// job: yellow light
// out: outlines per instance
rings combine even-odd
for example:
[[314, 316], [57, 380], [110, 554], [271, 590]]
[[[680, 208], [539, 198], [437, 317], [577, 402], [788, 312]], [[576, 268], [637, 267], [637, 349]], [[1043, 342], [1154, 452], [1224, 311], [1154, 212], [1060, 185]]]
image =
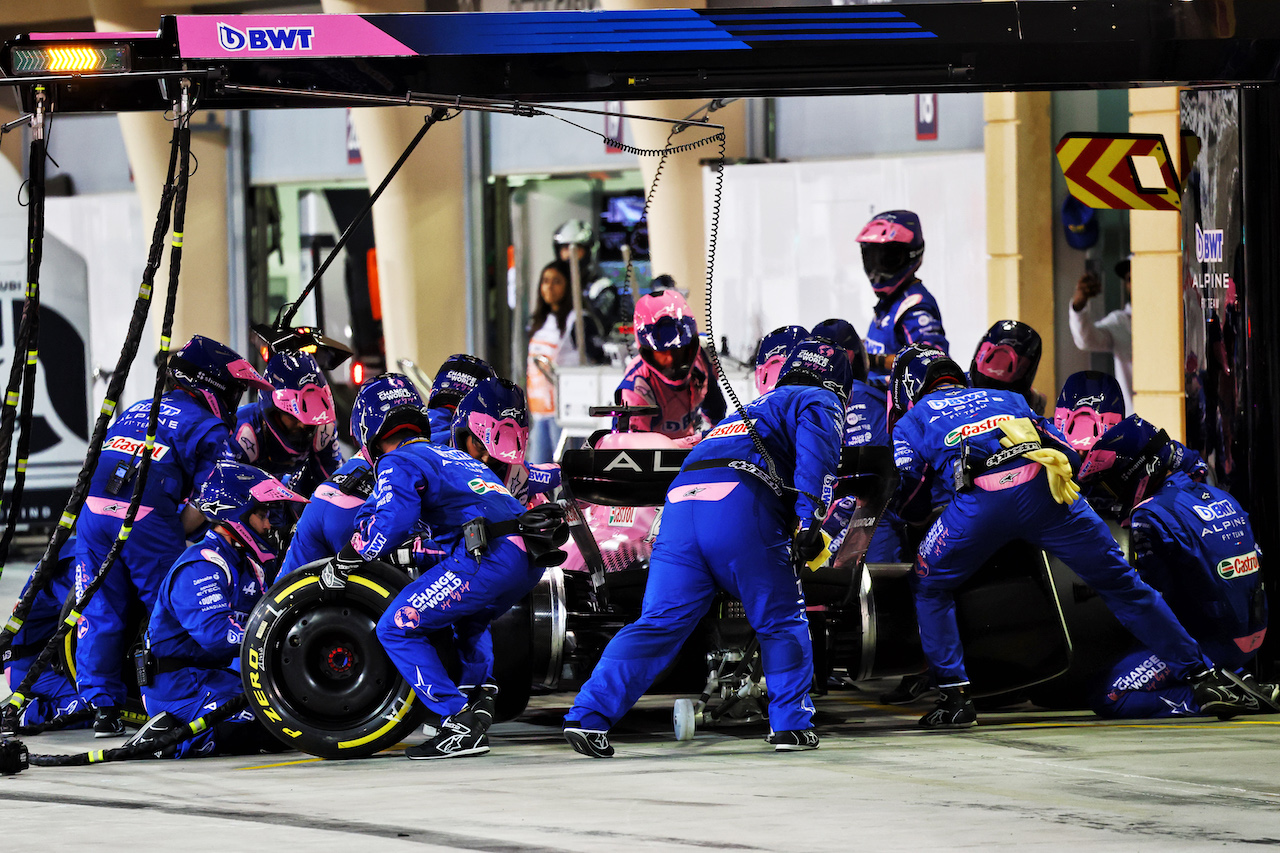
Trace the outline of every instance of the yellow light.
[[97, 51], [87, 47], [79, 46], [60, 46], [47, 48], [48, 62], [48, 70], [58, 72], [76, 72], [98, 70], [102, 65], [102, 58]]

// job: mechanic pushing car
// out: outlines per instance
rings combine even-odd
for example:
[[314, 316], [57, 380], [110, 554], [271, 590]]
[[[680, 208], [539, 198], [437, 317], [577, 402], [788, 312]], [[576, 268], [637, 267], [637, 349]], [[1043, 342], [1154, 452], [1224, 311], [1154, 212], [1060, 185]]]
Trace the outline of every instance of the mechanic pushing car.
[[483, 359], [464, 353], [459, 353], [450, 356], [442, 363], [433, 380], [427, 403], [430, 416], [431, 440], [438, 444], [448, 445], [450, 439], [451, 424], [459, 402], [482, 381], [497, 376], [492, 367]]
[[1072, 473], [1078, 457], [1053, 425], [1031, 411], [1024, 398], [1015, 392], [967, 387], [964, 371], [942, 352], [915, 344], [898, 353], [890, 382], [895, 460], [901, 477], [895, 501], [907, 521], [927, 515], [930, 480], [937, 478], [951, 498], [922, 541], [914, 566], [913, 583], [922, 647], [941, 695], [937, 708], [919, 720], [922, 728], [965, 728], [976, 724], [976, 711], [970, 698], [955, 610], [955, 591], [1001, 546], [1017, 537], [1056, 555], [1097, 592], [1124, 626], [1167, 664], [1173, 674], [1191, 684], [1197, 705], [1212, 713], [1244, 711], [1270, 702], [1260, 691], [1226, 669], [1213, 666], [1164, 601], [1128, 564], [1105, 524], [1080, 495]]
[[736, 413], [712, 430], [689, 455], [667, 493], [660, 530], [652, 553], [641, 618], [621, 630], [610, 642], [565, 719], [563, 734], [577, 752], [602, 759], [615, 754], [607, 733], [672, 661], [721, 588], [739, 599], [760, 642], [763, 667], [768, 685], [770, 732], [766, 739], [779, 751], [814, 749], [820, 743], [811, 723], [814, 708], [808, 694], [813, 678], [813, 650], [796, 565], [819, 557], [826, 545], [821, 527], [833, 490], [838, 462], [843, 408], [852, 379], [845, 350], [826, 339], [808, 337], [799, 343], [784, 366], [776, 388], [745, 406], [746, 421]]
[[343, 462], [336, 426], [336, 411], [332, 391], [315, 358], [307, 353], [279, 352], [271, 356], [262, 374], [273, 389], [262, 391], [257, 400], [239, 408], [224, 458], [257, 467], [288, 483], [292, 490], [308, 495], [317, 485], [337, 471]]
[[[1266, 634], [1268, 607], [1260, 569], [1260, 556], [1247, 513], [1231, 495], [1208, 484], [1195, 482], [1181, 467], [1185, 448], [1134, 414], [1107, 431], [1086, 456], [1079, 475], [1082, 483], [1110, 493], [1118, 504], [1130, 509], [1130, 539], [1136, 568], [1141, 578], [1158, 591], [1180, 622], [1217, 664], [1230, 670], [1269, 700], [1251, 710], [1269, 712], [1280, 700], [1280, 685], [1259, 683], [1241, 669], [1252, 661]], [[1105, 718], [1166, 717], [1202, 713], [1230, 716], [1234, 708], [1203, 707], [1190, 681], [1180, 676], [1151, 649], [1137, 645], [1116, 661], [1090, 701], [1096, 712]]]
[[[554, 547], [568, 538], [560, 507], [544, 506], [527, 513], [486, 465], [463, 451], [432, 443], [428, 408], [397, 393], [374, 399], [360, 421], [360, 439], [376, 469], [374, 492], [360, 509], [352, 541], [322, 570], [321, 585], [329, 591], [342, 589], [350, 572], [366, 560], [380, 559], [408, 538], [421, 522], [427, 524], [447, 554], [400, 591], [378, 622], [376, 633], [388, 655], [426, 707], [442, 717], [436, 736], [405, 751], [406, 757], [417, 760], [481, 755], [490, 751], [486, 732], [493, 718], [496, 687], [489, 681], [494, 660], [488, 625], [530, 591], [541, 577], [543, 567], [563, 561], [565, 555]], [[429, 635], [451, 628], [461, 662], [461, 681], [469, 693], [454, 682]]]
[[[140, 508], [124, 546], [101, 587], [85, 607], [76, 652], [77, 683], [82, 695], [96, 706], [95, 737], [123, 736], [125, 727], [118, 713], [127, 693], [121, 672], [128, 638], [124, 637], [128, 610], [139, 600], [149, 616], [154, 607], [161, 581], [186, 546], [185, 535], [198, 529], [206, 520], [193, 506], [181, 507], [205, 481], [224, 452], [240, 398], [249, 387], [271, 392], [272, 386], [240, 355], [216, 341], [197, 335], [169, 356], [166, 368], [171, 389], [161, 398], [151, 464]], [[99, 571], [108, 552], [119, 535], [132, 496], [151, 411], [150, 399], [131, 405], [108, 430], [102, 456], [92, 476], [84, 512], [77, 522], [77, 592], [82, 591]]]
[[[280, 540], [270, 517], [279, 505], [306, 501], [259, 468], [224, 460], [216, 465], [193, 502], [213, 525], [202, 538], [183, 552], [161, 582], [138, 663], [143, 699], [150, 719], [127, 743], [144, 746], [240, 696], [244, 689], [240, 673], [231, 667], [239, 658], [246, 619], [265, 591], [264, 567], [277, 558]], [[254, 754], [261, 751], [276, 752], [288, 749], [256, 721], [252, 711], [246, 709], [177, 745], [173, 758]]]
[[725, 405], [708, 358], [701, 349], [697, 322], [684, 298], [674, 289], [646, 294], [636, 301], [634, 313], [635, 335], [640, 354], [630, 362], [616, 392], [617, 402], [627, 406], [657, 406], [661, 412], [654, 416], [632, 416], [629, 424], [631, 431], [658, 432], [691, 446], [698, 441], [706, 428], [719, 422], [725, 415]]
[[881, 385], [888, 379], [895, 353], [911, 343], [926, 343], [948, 353], [949, 347], [937, 302], [915, 275], [922, 262], [925, 246], [919, 217], [911, 211], [894, 210], [878, 214], [862, 228], [855, 240], [861, 245], [864, 270], [878, 299], [866, 340], [866, 349], [869, 355], [872, 383]]

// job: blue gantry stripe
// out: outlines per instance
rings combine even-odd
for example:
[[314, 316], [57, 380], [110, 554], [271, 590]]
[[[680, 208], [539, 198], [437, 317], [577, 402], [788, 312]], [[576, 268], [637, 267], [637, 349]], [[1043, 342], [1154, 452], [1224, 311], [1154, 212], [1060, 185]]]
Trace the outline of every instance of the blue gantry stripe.
[[421, 16], [381, 14], [364, 17], [421, 55], [526, 54], [724, 50], [749, 50], [754, 43], [774, 42], [925, 39], [937, 37], [897, 12], [880, 11], [784, 12], [720, 15], [688, 9], [670, 9], [609, 12], [518, 12]]

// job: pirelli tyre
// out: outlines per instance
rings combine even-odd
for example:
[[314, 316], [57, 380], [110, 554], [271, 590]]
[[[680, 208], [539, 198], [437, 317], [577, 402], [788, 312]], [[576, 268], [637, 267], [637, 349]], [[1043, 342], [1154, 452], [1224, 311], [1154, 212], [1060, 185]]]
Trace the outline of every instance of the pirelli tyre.
[[241, 671], [250, 706], [261, 723], [283, 742], [299, 750], [325, 758], [360, 758], [398, 744], [423, 722], [427, 712], [383, 650], [375, 635], [376, 622], [410, 577], [402, 570], [382, 562], [371, 562], [350, 575], [345, 589], [325, 601], [319, 582], [320, 562], [302, 567], [275, 583], [249, 616], [241, 656]]

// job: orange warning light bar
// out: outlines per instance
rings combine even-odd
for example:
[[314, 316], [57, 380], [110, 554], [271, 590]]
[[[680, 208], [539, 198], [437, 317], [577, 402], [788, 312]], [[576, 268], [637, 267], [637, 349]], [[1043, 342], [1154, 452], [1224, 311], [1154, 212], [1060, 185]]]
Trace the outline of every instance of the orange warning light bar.
[[129, 71], [128, 47], [121, 45], [62, 44], [37, 47], [13, 47], [10, 63], [14, 76], [57, 73], [87, 73]]

